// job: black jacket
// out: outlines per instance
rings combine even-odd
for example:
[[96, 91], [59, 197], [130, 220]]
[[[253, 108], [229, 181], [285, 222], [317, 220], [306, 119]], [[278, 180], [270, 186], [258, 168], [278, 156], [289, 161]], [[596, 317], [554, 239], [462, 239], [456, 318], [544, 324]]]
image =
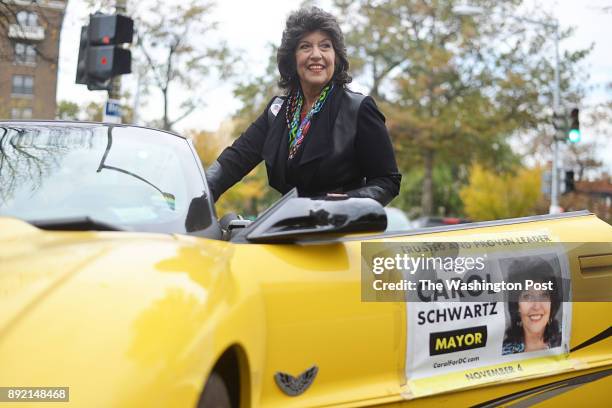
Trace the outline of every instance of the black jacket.
[[[314, 116], [309, 130], [296, 156], [288, 162], [288, 129], [286, 119], [286, 103], [283, 99], [281, 108], [271, 106], [278, 103], [279, 98], [273, 98], [258, 119], [229, 147], [224, 150], [213, 165], [206, 172], [207, 180], [215, 202], [221, 194], [251, 171], [261, 160], [265, 160], [270, 185], [283, 194], [297, 186], [300, 196], [321, 196], [331, 192], [345, 193], [352, 197], [370, 197], [386, 205], [398, 194], [401, 177], [398, 171], [392, 147], [382, 114], [372, 99], [343, 89], [332, 93], [321, 111]], [[278, 111], [276, 115], [269, 113]]]

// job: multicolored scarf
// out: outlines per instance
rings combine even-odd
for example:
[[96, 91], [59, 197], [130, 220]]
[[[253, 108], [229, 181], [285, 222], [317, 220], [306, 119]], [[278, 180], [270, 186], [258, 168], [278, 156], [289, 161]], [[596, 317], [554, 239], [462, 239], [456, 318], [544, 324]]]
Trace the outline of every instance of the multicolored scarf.
[[327, 98], [333, 89], [333, 83], [324, 87], [315, 103], [309, 112], [305, 115], [304, 119], [300, 121], [300, 116], [304, 100], [303, 94], [299, 89], [290, 96], [286, 116], [287, 123], [289, 130], [289, 159], [293, 159], [310, 127], [312, 117], [321, 110]]

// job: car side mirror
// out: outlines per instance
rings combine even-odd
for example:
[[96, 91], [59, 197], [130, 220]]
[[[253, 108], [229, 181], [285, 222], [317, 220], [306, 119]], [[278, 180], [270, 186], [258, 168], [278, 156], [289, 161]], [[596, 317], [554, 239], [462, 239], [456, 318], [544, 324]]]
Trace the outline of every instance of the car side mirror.
[[228, 230], [231, 231], [238, 229], [243, 229], [249, 226], [253, 221], [245, 219], [236, 219], [230, 221], [227, 227]]
[[274, 211], [265, 214], [261, 219], [257, 219], [249, 228], [250, 230], [246, 235], [247, 240], [254, 242], [292, 242], [321, 235], [327, 236], [337, 234], [381, 232], [385, 230], [387, 225], [387, 218], [383, 206], [375, 200], [368, 198], [324, 199], [300, 198], [288, 198], [288, 199]]

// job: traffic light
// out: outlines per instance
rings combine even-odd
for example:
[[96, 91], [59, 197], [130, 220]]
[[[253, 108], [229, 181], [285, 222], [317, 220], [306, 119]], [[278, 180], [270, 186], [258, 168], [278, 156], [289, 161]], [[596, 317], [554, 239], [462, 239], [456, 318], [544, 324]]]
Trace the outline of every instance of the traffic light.
[[567, 170], [566, 172], [565, 170], [564, 185], [564, 189], [563, 193], [567, 193], [575, 191], [575, 182], [574, 178], [575, 174], [573, 170]]
[[110, 90], [112, 77], [131, 72], [131, 52], [120, 45], [126, 43], [131, 43], [133, 39], [133, 19], [122, 15], [109, 15], [98, 13], [90, 15], [89, 25], [82, 27], [77, 70], [76, 83], [86, 84], [89, 90]]
[[88, 26], [82, 26], [81, 29], [80, 41], [77, 66], [76, 81], [77, 84], [87, 84], [87, 62], [86, 60], [88, 44]]
[[88, 34], [90, 44], [95, 45], [114, 45], [126, 43], [131, 43], [133, 39], [133, 19], [119, 14], [109, 15], [98, 13], [90, 16], [90, 21]]
[[88, 31], [88, 26], [82, 26], [81, 33], [79, 51], [77, 68], [76, 79], [76, 84], [86, 84], [89, 90], [111, 90], [111, 79], [99, 79], [90, 75], [90, 69], [88, 65], [88, 57], [90, 45], [89, 46]]
[[581, 138], [580, 126], [579, 119], [579, 108], [575, 108], [571, 110], [570, 117], [570, 125], [568, 133], [568, 142], [575, 143], [580, 142]]
[[99, 80], [109, 80], [113, 77], [119, 75], [126, 74], [131, 72], [131, 54], [129, 50], [112, 46], [97, 46], [88, 48], [87, 71], [89, 76]]

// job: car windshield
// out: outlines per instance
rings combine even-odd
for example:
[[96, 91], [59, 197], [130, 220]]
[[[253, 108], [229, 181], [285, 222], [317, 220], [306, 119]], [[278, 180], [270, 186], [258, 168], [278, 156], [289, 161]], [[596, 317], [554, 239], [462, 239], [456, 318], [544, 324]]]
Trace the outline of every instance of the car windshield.
[[198, 165], [187, 141], [180, 137], [167, 133], [144, 128], [98, 125], [42, 124], [0, 125], [0, 216], [11, 216], [35, 223], [84, 217], [130, 230], [162, 232], [190, 232], [204, 229], [210, 225], [212, 216], [207, 205], [205, 187]]

